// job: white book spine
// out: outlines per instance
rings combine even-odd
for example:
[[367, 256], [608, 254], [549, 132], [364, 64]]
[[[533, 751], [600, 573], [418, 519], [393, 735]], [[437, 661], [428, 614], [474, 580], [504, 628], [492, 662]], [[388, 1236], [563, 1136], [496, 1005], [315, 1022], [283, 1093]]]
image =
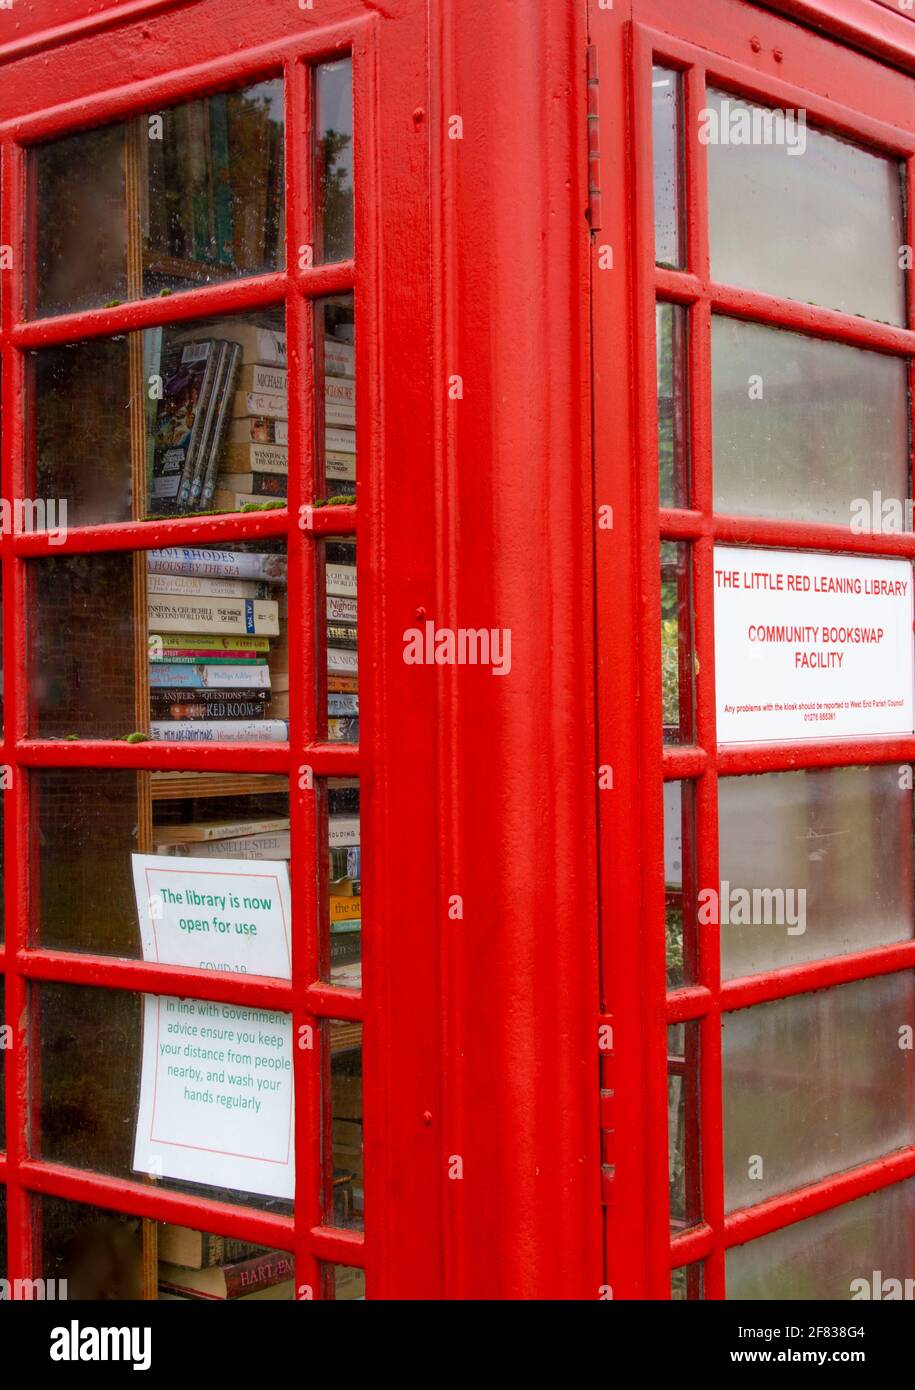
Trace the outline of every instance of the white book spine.
[[254, 743], [273, 742], [284, 742], [288, 740], [288, 723], [283, 720], [266, 720], [248, 721], [191, 720], [187, 721], [151, 721], [150, 727], [152, 739], [173, 742], [250, 742]]

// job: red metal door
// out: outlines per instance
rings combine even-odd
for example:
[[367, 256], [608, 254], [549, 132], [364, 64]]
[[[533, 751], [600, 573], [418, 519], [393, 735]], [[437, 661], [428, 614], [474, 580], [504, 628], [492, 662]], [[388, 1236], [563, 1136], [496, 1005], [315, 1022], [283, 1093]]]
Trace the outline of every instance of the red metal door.
[[[912, 528], [850, 523], [855, 498], [911, 494], [912, 275], [915, 86], [911, 78], [811, 30], [733, 0], [683, 6], [664, 0], [624, 0], [589, 11], [598, 67], [600, 157], [591, 179], [603, 189], [593, 241], [603, 1016], [604, 1180], [608, 1297], [850, 1297], [849, 1282], [877, 1270], [910, 1275], [915, 1228], [912, 1110], [912, 729], [823, 737], [822, 730], [735, 737], [718, 693], [739, 653], [725, 649], [720, 575], [748, 554], [762, 566], [854, 568], [856, 556], [900, 558], [911, 580]], [[745, 950], [721, 906], [726, 884], [803, 885], [811, 920]], [[806, 156], [765, 165], [762, 136], [741, 153], [708, 123], [733, 111], [806, 113]], [[829, 7], [798, 2], [780, 7], [884, 48], [891, 30], [896, 60], [915, 66], [915, 45], [905, 21], [861, 4]], [[888, 299], [875, 289], [875, 266], [885, 265]], [[637, 719], [628, 717], [630, 690], [638, 689]], [[900, 661], [910, 661], [910, 636], [901, 637]], [[891, 457], [895, 494], [880, 468]], [[879, 430], [894, 435], [883, 456]]]

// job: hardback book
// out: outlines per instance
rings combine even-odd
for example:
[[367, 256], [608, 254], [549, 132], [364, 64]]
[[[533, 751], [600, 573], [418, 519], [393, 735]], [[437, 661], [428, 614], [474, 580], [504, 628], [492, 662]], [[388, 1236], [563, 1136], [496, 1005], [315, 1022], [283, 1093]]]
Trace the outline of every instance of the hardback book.
[[332, 480], [346, 483], [355, 482], [356, 478], [356, 453], [342, 453], [335, 450], [327, 449], [324, 456], [325, 476]]
[[223, 452], [219, 485], [223, 486], [222, 477], [228, 474], [254, 472], [287, 477], [289, 464], [288, 447], [272, 444], [263, 444], [252, 441], [247, 443], [227, 445]]
[[260, 721], [204, 720], [172, 721], [152, 720], [150, 726], [151, 737], [160, 741], [210, 743], [223, 742], [288, 742], [288, 722], [280, 719], [266, 719]]
[[[243, 318], [221, 318], [206, 323], [206, 331], [209, 337], [221, 341], [236, 341], [242, 349], [244, 363], [286, 368], [286, 332], [255, 324]], [[178, 336], [177, 341], [187, 341], [199, 334], [199, 330]]]
[[247, 493], [263, 496], [287, 497], [288, 478], [285, 473], [260, 472], [234, 473], [226, 472], [219, 477], [219, 491]]
[[151, 594], [165, 594], [179, 596], [197, 596], [227, 598], [267, 598], [277, 591], [263, 581], [208, 578], [163, 574], [147, 574], [147, 591]]
[[357, 598], [341, 597], [328, 593], [326, 599], [326, 614], [328, 622], [350, 622], [355, 623], [357, 619]]
[[355, 348], [353, 343], [347, 343], [327, 336], [324, 345], [324, 353], [325, 373], [329, 375], [353, 378], [355, 374]]
[[325, 444], [326, 450], [333, 453], [348, 454], [356, 454], [356, 435], [353, 429], [338, 426], [325, 428]]
[[356, 564], [342, 564], [329, 561], [325, 567], [325, 577], [326, 593], [331, 596], [355, 598], [357, 592], [356, 573]]
[[156, 853], [184, 857], [266, 860], [288, 860], [291, 856], [291, 839], [289, 831], [247, 835], [235, 839], [215, 840], [197, 844], [176, 840], [164, 840], [156, 844]]
[[[286, 1279], [276, 1284], [258, 1288], [250, 1292], [241, 1294], [234, 1298], [232, 1302], [251, 1301], [272, 1301], [295, 1300], [295, 1279]], [[211, 1301], [212, 1295], [195, 1292], [188, 1289], [178, 1292], [176, 1284], [159, 1284], [158, 1301]]]
[[256, 690], [271, 691], [270, 667], [265, 661], [249, 664], [197, 663], [191, 664], [171, 663], [151, 664], [149, 674], [151, 692], [162, 690], [182, 691], [205, 690], [221, 691], [226, 689], [251, 691]]
[[194, 576], [261, 580], [270, 584], [285, 584], [287, 577], [286, 555], [279, 553], [262, 553], [247, 551], [231, 551], [214, 549], [173, 547], [173, 548], [149, 551], [147, 568], [150, 573], [163, 573]]
[[231, 418], [235, 420], [251, 416], [259, 416], [284, 421], [288, 421], [288, 401], [286, 396], [278, 396], [262, 393], [236, 391], [233, 397]]
[[159, 1261], [159, 1284], [166, 1290], [219, 1300], [232, 1299], [282, 1283], [293, 1277], [292, 1255], [270, 1251], [245, 1260], [196, 1269]]
[[159, 595], [149, 595], [147, 607], [150, 630], [158, 634], [237, 634], [267, 636], [279, 636], [278, 609], [274, 600], [238, 599], [213, 599]]
[[328, 645], [355, 649], [357, 645], [357, 629], [356, 624], [328, 623], [326, 627], [326, 640]]
[[263, 1248], [246, 1241], [199, 1231], [170, 1223], [160, 1223], [157, 1228], [158, 1256], [163, 1261], [193, 1269], [198, 1269], [241, 1260], [263, 1253]]
[[249, 363], [241, 368], [237, 385], [239, 391], [263, 394], [274, 396], [283, 396], [287, 394], [288, 376], [287, 369]]
[[198, 340], [172, 345], [166, 352], [161, 371], [163, 394], [157, 406], [151, 476], [149, 482], [148, 510], [153, 513], [169, 514], [177, 511], [183, 478], [191, 476], [205, 430], [207, 401], [212, 385], [220, 352], [219, 344], [211, 338]]
[[338, 814], [330, 813], [328, 817], [328, 843], [331, 848], [360, 846], [360, 820], [358, 814]]
[[251, 415], [232, 419], [226, 439], [228, 445], [249, 443], [274, 444], [288, 447], [289, 439], [288, 421], [276, 419], [261, 415]]
[[[266, 718], [267, 708], [266, 699], [240, 698], [238, 692], [224, 692], [225, 698], [214, 700], [199, 699], [203, 692], [197, 692], [196, 697], [185, 692], [185, 700], [165, 702], [154, 697], [151, 702], [151, 716], [157, 720], [237, 720], [241, 719], [262, 720]], [[267, 697], [267, 692], [250, 692], [251, 697], [261, 694]], [[204, 692], [211, 695], [219, 692]]]
[[325, 393], [324, 416], [326, 425], [355, 428], [355, 381], [327, 376], [325, 380]]
[[236, 840], [242, 837], [287, 832], [290, 827], [289, 817], [264, 817], [245, 820], [225, 820], [202, 822], [182, 822], [177, 824], [153, 826], [153, 846], [163, 843], [186, 843], [193, 844], [223, 840]]
[[356, 674], [358, 670], [358, 659], [357, 652], [353, 649], [333, 647], [328, 646], [326, 652], [328, 673], [343, 673]]

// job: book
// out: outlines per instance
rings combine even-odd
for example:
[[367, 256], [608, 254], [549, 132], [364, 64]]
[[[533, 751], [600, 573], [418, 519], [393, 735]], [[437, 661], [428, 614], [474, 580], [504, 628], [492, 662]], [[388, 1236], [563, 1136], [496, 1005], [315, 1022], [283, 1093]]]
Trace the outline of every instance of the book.
[[186, 664], [166, 662], [150, 665], [149, 680], [152, 693], [161, 690], [169, 691], [208, 690], [271, 690], [270, 670], [266, 662], [258, 661], [249, 665], [213, 662]]
[[285, 473], [248, 472], [250, 473], [222, 473], [219, 478], [219, 491], [248, 493], [261, 496], [287, 497], [288, 478]]
[[245, 1259], [264, 1252], [262, 1248], [250, 1242], [199, 1231], [170, 1223], [159, 1223], [157, 1230], [159, 1260], [193, 1269], [199, 1269]]
[[228, 1300], [281, 1284], [293, 1277], [292, 1256], [281, 1252], [270, 1251], [245, 1260], [196, 1269], [159, 1260], [159, 1282], [161, 1287], [176, 1293], [187, 1293], [216, 1300]]
[[287, 395], [288, 381], [288, 371], [284, 368], [279, 368], [253, 363], [248, 363], [242, 367], [238, 377], [237, 388], [241, 392], [267, 395], [281, 397]]
[[176, 511], [182, 482], [192, 471], [205, 426], [207, 397], [212, 385], [219, 349], [214, 339], [197, 339], [184, 345], [174, 344], [167, 349], [161, 366], [162, 396], [158, 403], [154, 434], [152, 467], [148, 491], [148, 510], [168, 515]]
[[[199, 441], [192, 458], [188, 460], [182, 475], [177, 499], [178, 509], [184, 512], [190, 508], [194, 486], [206, 464], [214, 433], [214, 422], [219, 392], [219, 385], [224, 373], [228, 345], [224, 343], [213, 343], [216, 350], [212, 373], [201, 396], [200, 408], [203, 412], [203, 424]], [[193, 344], [184, 350], [189, 352]]]
[[272, 600], [241, 599], [170, 596], [158, 594], [148, 596], [147, 610], [150, 629], [157, 634], [175, 633], [185, 635], [226, 633], [264, 636], [279, 635], [278, 605]]
[[338, 451], [327, 449], [324, 456], [325, 476], [336, 481], [349, 483], [356, 481], [356, 453], [342, 453]]
[[343, 623], [327, 623], [326, 628], [326, 640], [328, 645], [353, 649], [357, 648], [357, 628], [355, 624]]
[[239, 659], [253, 657], [263, 660], [270, 649], [269, 637], [263, 636], [226, 636], [215, 634], [207, 636], [202, 643], [199, 636], [174, 633], [164, 635], [150, 634], [149, 643], [151, 649], [162, 646], [168, 650], [194, 652], [205, 647], [231, 659]]
[[356, 453], [356, 436], [354, 430], [341, 427], [328, 427], [325, 431], [325, 446], [327, 451], [347, 455]]
[[262, 415], [249, 415], [232, 419], [225, 439], [228, 444], [243, 444], [247, 443], [272, 444], [288, 447], [289, 441], [288, 421], [273, 418]]
[[[149, 658], [151, 670], [161, 665], [194, 666], [203, 665], [217, 668], [214, 679], [218, 680], [222, 679], [218, 668], [235, 665], [247, 667], [251, 669], [267, 664], [263, 656], [257, 653], [232, 652], [204, 647], [190, 651], [165, 646], [161, 648], [150, 648]], [[268, 664], [268, 672], [273, 684], [273, 676]]]
[[[250, 1292], [240, 1294], [232, 1300], [234, 1302], [249, 1301], [275, 1301], [295, 1299], [295, 1279], [287, 1279], [278, 1283], [254, 1289]], [[185, 1289], [178, 1291], [176, 1285], [170, 1284], [159, 1284], [158, 1301], [211, 1301], [211, 1295]]]
[[290, 830], [290, 817], [263, 817], [244, 820], [229, 820], [186, 822], [170, 825], [160, 825], [153, 827], [153, 846], [163, 843], [198, 843], [232, 839], [263, 834], [274, 834]]
[[325, 380], [325, 395], [324, 416], [326, 425], [355, 428], [355, 381], [342, 378], [327, 376]]
[[268, 473], [284, 476], [288, 475], [289, 462], [288, 447], [272, 444], [263, 444], [252, 441], [239, 444], [227, 444], [223, 451], [221, 461], [222, 474], [253, 472]]
[[355, 623], [357, 619], [357, 598], [341, 597], [328, 593], [326, 599], [326, 617], [329, 622], [350, 622]]
[[196, 720], [178, 721], [152, 720], [150, 726], [151, 737], [162, 741], [210, 743], [221, 742], [288, 742], [288, 722], [280, 719], [265, 719], [260, 721], [212, 720]]
[[355, 344], [341, 341], [327, 336], [324, 342], [324, 359], [326, 375], [354, 378], [355, 374]]
[[[244, 363], [286, 368], [286, 331], [255, 324], [246, 318], [222, 318], [207, 322], [206, 330], [209, 337], [222, 341], [236, 342], [241, 346]], [[196, 335], [192, 332], [179, 337], [178, 341], [186, 341]]]
[[358, 670], [357, 652], [352, 649], [329, 647], [326, 650], [328, 672], [338, 672], [356, 674]]
[[348, 564], [333, 563], [329, 562], [325, 566], [325, 588], [328, 595], [336, 597], [355, 597], [357, 590], [356, 563]]
[[[225, 692], [225, 698], [216, 700], [203, 700], [198, 697], [205, 692], [197, 692], [197, 698], [190, 696], [185, 691], [185, 700], [166, 702], [156, 699], [151, 702], [151, 716], [157, 720], [216, 720], [221, 719], [242, 720], [261, 720], [267, 717], [266, 699], [238, 698], [238, 692]], [[252, 697], [259, 692], [251, 692]], [[206, 692], [216, 694], [220, 692]]]
[[358, 814], [354, 815], [340, 814], [328, 814], [328, 843], [331, 848], [360, 846], [360, 822]]
[[291, 858], [291, 837], [289, 831], [270, 834], [266, 833], [243, 836], [234, 839], [216, 840], [195, 844], [179, 840], [164, 840], [156, 844], [156, 853], [180, 857], [193, 857], [285, 861]]
[[234, 385], [241, 359], [241, 345], [229, 341], [220, 376], [214, 387], [217, 397], [217, 405], [212, 435], [207, 447], [207, 456], [195, 477], [192, 489], [192, 502], [202, 510], [207, 508], [216, 486], [216, 477], [229, 423], [229, 411], [234, 392]]
[[357, 693], [346, 693], [328, 692], [328, 714], [336, 717], [359, 715], [359, 698]]
[[261, 580], [270, 584], [285, 584], [287, 577], [286, 555], [279, 553], [264, 553], [211, 549], [174, 547], [176, 548], [149, 551], [147, 568], [150, 573], [167, 573], [192, 576], [248, 579]]
[[164, 574], [147, 574], [147, 592], [154, 594], [167, 594], [179, 596], [199, 596], [229, 598], [267, 598], [275, 591], [263, 581], [209, 578]]
[[358, 675], [338, 672], [327, 672], [327, 692], [342, 693], [354, 693], [358, 691]]
[[345, 923], [349, 925], [361, 923], [361, 897], [332, 895], [329, 898], [329, 919], [333, 928], [337, 924]]
[[354, 742], [359, 742], [359, 718], [340, 718], [332, 715], [327, 721], [327, 736], [329, 741]]
[[233, 396], [231, 417], [233, 420], [252, 416], [259, 416], [284, 421], [288, 421], [288, 401], [286, 396], [276, 396], [263, 393], [236, 391]]

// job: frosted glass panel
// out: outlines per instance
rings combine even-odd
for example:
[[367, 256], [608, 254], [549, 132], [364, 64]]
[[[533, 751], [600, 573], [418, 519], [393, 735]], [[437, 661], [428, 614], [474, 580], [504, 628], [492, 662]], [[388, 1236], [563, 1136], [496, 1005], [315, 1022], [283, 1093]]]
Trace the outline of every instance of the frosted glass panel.
[[[904, 280], [897, 248], [905, 242], [900, 165], [814, 129], [786, 120], [768, 127], [775, 137], [766, 139], [765, 109], [718, 92], [708, 92], [707, 105], [712, 115], [708, 148], [710, 243], [712, 277], [717, 281], [902, 325], [905, 320]], [[751, 134], [752, 144], [735, 139], [741, 122]]]
[[654, 164], [655, 254], [657, 263], [677, 267], [682, 266], [682, 252], [680, 176], [681, 151], [680, 124], [680, 77], [677, 72], [655, 67], [652, 76], [652, 93]]
[[788, 998], [726, 1015], [723, 1021], [723, 1058], [725, 1181], [727, 1210], [747, 1206], [915, 1143], [915, 1108], [912, 1103], [915, 1068], [912, 1052], [900, 1046], [900, 1030], [915, 1024], [915, 978], [908, 972]]
[[911, 1235], [915, 1222], [915, 1180], [910, 1180], [795, 1224], [727, 1252], [726, 1269], [728, 1298], [732, 1300], [815, 1300], [846, 1301], [863, 1290], [852, 1282], [864, 1278], [873, 1284], [874, 1270], [885, 1278], [904, 1280], [915, 1276], [915, 1247]]
[[723, 513], [850, 525], [853, 501], [880, 491], [885, 498], [904, 499], [908, 496], [908, 437], [906, 368], [902, 359], [716, 315], [712, 327], [714, 509]]
[[[913, 904], [913, 828], [911, 791], [900, 786], [900, 768], [896, 765], [812, 770], [723, 779], [719, 780], [722, 975], [731, 978], [911, 939], [915, 931]], [[740, 917], [741, 889], [750, 893], [752, 924], [732, 920]]]

